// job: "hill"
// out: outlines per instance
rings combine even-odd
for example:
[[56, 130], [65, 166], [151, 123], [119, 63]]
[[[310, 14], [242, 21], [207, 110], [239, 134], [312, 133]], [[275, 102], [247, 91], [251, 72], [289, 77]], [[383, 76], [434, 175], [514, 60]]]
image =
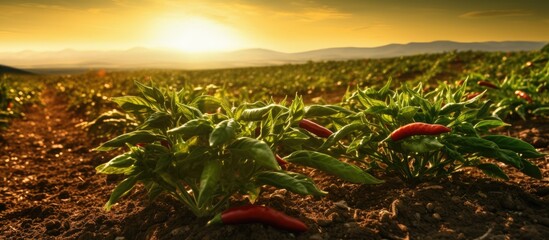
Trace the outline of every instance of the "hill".
[[195, 54], [165, 49], [132, 48], [127, 50], [109, 51], [81, 51], [70, 49], [59, 51], [42, 52], [30, 51], [0, 53], [0, 62], [8, 63], [12, 66], [28, 69], [79, 69], [102, 68], [155, 68], [178, 69], [195, 69], [226, 68], [275, 65], [293, 63], [302, 63], [307, 61], [340, 60], [370, 58], [383, 58], [454, 51], [529, 51], [541, 49], [546, 43], [542, 42], [515, 41], [495, 42], [473, 42], [467, 43], [447, 41], [436, 41], [434, 42], [424, 42], [401, 44], [391, 44], [383, 46], [364, 48], [352, 47], [330, 48], [294, 53], [287, 53], [264, 49], [247, 49], [230, 52], [218, 52], [203, 54]]
[[0, 65], [0, 75], [7, 74], [27, 75], [34, 75], [34, 73], [27, 71], [11, 67], [3, 65]]

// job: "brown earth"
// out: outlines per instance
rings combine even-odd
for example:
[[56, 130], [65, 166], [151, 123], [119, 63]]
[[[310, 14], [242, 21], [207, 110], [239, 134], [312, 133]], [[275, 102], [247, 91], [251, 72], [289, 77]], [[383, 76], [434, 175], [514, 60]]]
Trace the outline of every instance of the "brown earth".
[[[42, 94], [43, 105], [37, 105], [29, 108], [25, 119], [15, 120], [7, 132], [2, 133], [4, 140], [0, 145], [0, 239], [366, 239], [547, 239], [549, 231], [549, 157], [533, 160], [542, 170], [544, 179], [538, 180], [532, 179], [511, 168], [503, 167], [512, 180], [505, 182], [488, 178], [474, 170], [459, 172], [446, 179], [425, 183], [412, 187], [393, 177], [383, 177], [387, 182], [378, 186], [349, 184], [314, 171], [293, 167], [292, 171], [301, 171], [313, 177], [320, 187], [329, 192], [326, 198], [303, 197], [284, 191], [265, 188], [258, 203], [272, 207], [304, 221], [310, 228], [308, 232], [300, 234], [290, 233], [259, 224], [205, 227], [206, 219], [197, 219], [178, 202], [169, 197], [162, 197], [153, 202], [148, 201], [141, 186], [134, 190], [109, 212], [105, 212], [102, 208], [119, 178], [96, 174], [94, 167], [108, 160], [109, 156], [89, 151], [96, 145], [91, 144], [83, 131], [75, 126], [79, 121], [65, 110], [64, 102], [54, 98], [54, 92], [47, 91]], [[510, 135], [532, 142], [543, 152], [548, 153], [549, 126], [544, 118], [533, 121], [517, 122], [513, 126], [503, 130]]]

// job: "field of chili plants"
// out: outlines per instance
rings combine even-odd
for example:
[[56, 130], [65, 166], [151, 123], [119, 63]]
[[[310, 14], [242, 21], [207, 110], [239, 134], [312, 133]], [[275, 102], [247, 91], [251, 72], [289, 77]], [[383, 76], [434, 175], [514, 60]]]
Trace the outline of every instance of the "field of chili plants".
[[4, 238], [77, 239], [543, 239], [549, 232], [549, 72], [549, 50], [548, 46], [539, 51], [502, 53], [454, 52], [385, 59], [372, 59], [235, 69], [188, 71], [160, 70], [110, 71], [100, 70], [78, 75], [56, 75], [27, 77], [5, 76], [0, 87], [2, 133], [0, 171], [3, 183], [0, 187], [0, 236]]

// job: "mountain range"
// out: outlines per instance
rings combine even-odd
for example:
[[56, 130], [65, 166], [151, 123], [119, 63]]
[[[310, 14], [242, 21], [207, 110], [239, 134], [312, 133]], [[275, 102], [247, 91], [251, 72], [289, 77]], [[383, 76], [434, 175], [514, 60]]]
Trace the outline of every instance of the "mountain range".
[[31, 70], [49, 69], [134, 68], [194, 69], [225, 68], [260, 66], [295, 63], [302, 63], [307, 61], [340, 60], [370, 58], [382, 58], [453, 51], [525, 51], [538, 50], [548, 43], [544, 42], [520, 41], [488, 42], [471, 42], [435, 41], [427, 42], [400, 44], [392, 44], [376, 47], [361, 48], [355, 47], [328, 48], [302, 52], [290, 53], [281, 52], [264, 49], [247, 49], [230, 52], [221, 52], [201, 54], [194, 54], [164, 49], [136, 48], [114, 51], [81, 51], [70, 49], [41, 52], [36, 51], [0, 52], [0, 64]]

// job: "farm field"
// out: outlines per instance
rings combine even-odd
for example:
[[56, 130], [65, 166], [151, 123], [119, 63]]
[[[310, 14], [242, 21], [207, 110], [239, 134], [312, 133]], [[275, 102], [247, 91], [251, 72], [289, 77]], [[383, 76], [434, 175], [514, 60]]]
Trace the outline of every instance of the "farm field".
[[[524, 52], [452, 52], [395, 58], [316, 62], [296, 65], [192, 71], [158, 70], [115, 71], [111, 70], [91, 70], [84, 74], [70, 75], [4, 76], [0, 86], [0, 223], [0, 239], [545, 239], [549, 230], [549, 45], [538, 51]], [[284, 230], [271, 224], [206, 225], [214, 215], [232, 207], [251, 204], [271, 207], [301, 221], [309, 228], [306, 232]], [[426, 123], [422, 131], [416, 124], [397, 130], [414, 122]]]

